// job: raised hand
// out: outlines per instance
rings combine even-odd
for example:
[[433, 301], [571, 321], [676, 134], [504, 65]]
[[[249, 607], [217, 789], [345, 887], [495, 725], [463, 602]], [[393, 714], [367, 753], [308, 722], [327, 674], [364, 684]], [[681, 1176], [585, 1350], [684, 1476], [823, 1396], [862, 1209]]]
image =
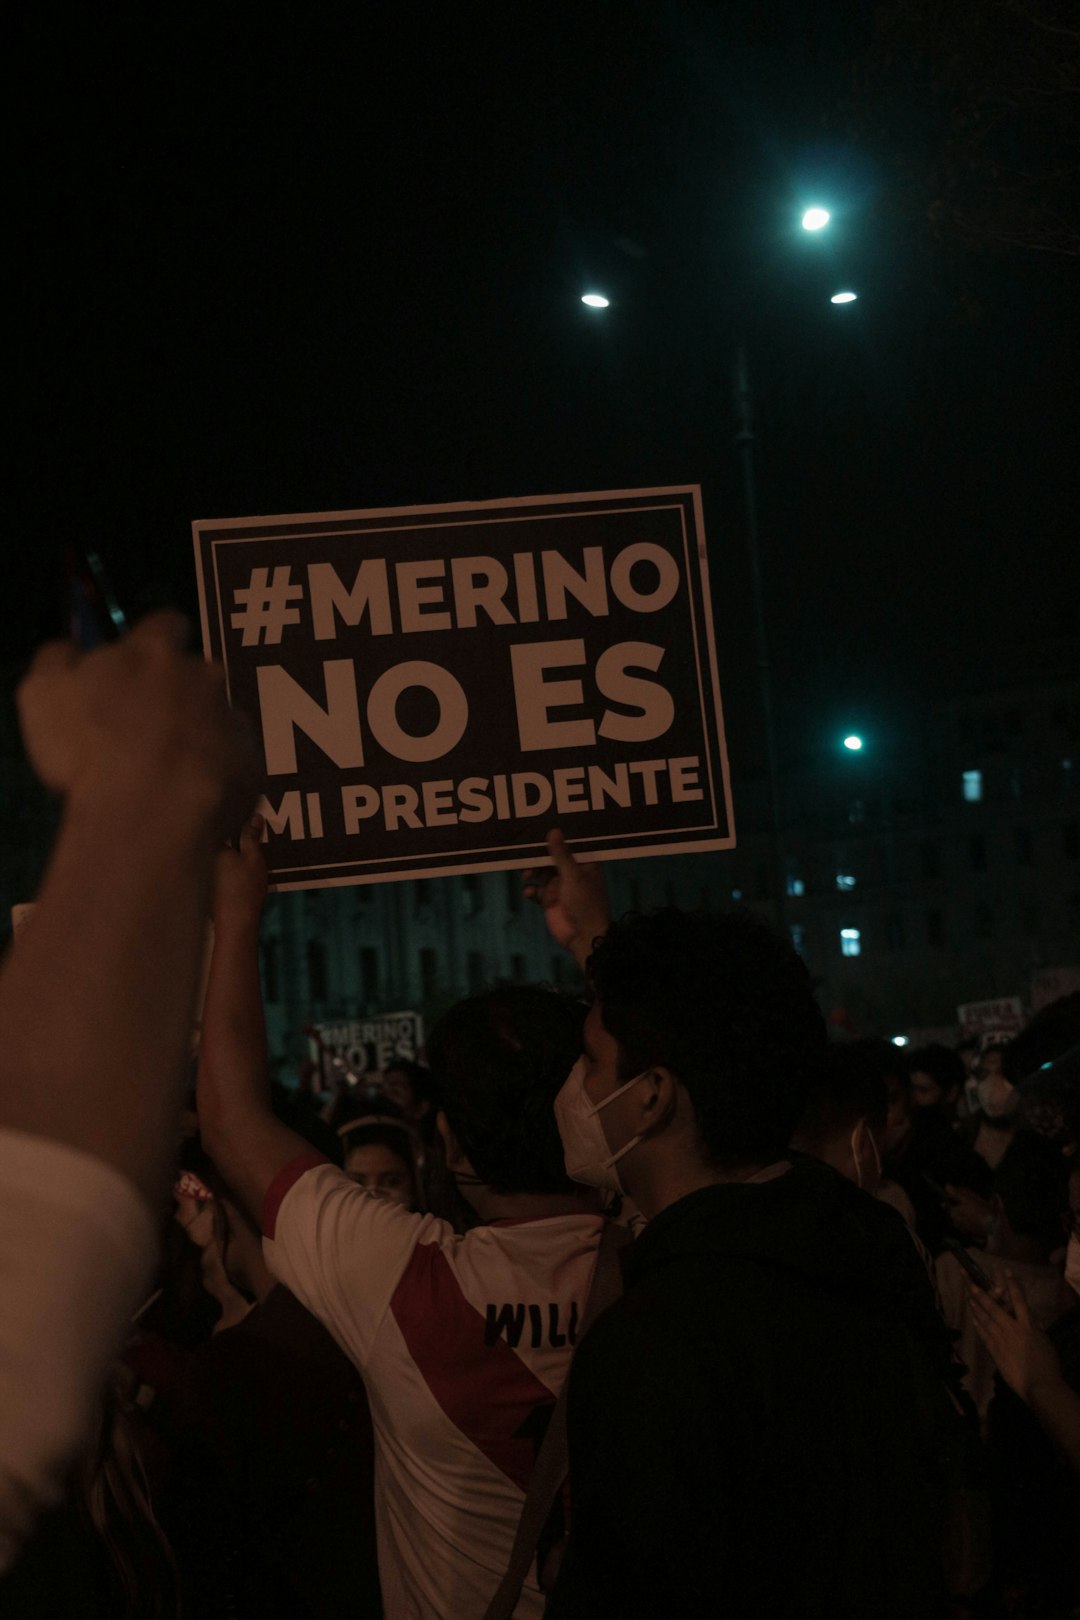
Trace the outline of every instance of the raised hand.
[[524, 894], [541, 906], [548, 930], [557, 943], [570, 951], [583, 969], [596, 938], [606, 932], [610, 922], [610, 912], [602, 864], [578, 862], [569, 848], [560, 830], [554, 829], [547, 835], [547, 849], [553, 864], [548, 867], [527, 869], [523, 875]]
[[258, 927], [268, 890], [268, 873], [261, 842], [264, 823], [261, 814], [255, 814], [243, 825], [236, 848], [229, 847], [220, 851], [215, 862], [213, 881], [212, 913], [216, 930], [245, 925]]
[[143, 620], [126, 639], [83, 655], [70, 643], [52, 642], [41, 649], [18, 690], [17, 703], [23, 738], [31, 762], [44, 784], [68, 797], [114, 805], [120, 802], [184, 804], [223, 837], [249, 813], [256, 792], [257, 766], [250, 731], [228, 707], [221, 670], [186, 651], [190, 627], [180, 614], [158, 613]]

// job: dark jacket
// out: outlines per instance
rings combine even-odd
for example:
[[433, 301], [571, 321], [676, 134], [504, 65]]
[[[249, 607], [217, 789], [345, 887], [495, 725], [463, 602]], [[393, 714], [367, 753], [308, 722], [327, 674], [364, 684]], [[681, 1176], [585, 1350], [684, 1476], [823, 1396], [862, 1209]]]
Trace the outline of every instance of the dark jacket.
[[549, 1620], [654, 1620], [657, 1615], [794, 1620], [929, 1620], [941, 1611], [941, 1451], [950, 1441], [956, 1413], [946, 1391], [952, 1365], [949, 1337], [937, 1314], [929, 1279], [901, 1218], [820, 1163], [799, 1159], [788, 1173], [768, 1183], [703, 1188], [660, 1213], [626, 1254], [626, 1295], [603, 1315], [578, 1348], [572, 1369], [568, 1405], [571, 1481], [570, 1543], [547, 1612]]

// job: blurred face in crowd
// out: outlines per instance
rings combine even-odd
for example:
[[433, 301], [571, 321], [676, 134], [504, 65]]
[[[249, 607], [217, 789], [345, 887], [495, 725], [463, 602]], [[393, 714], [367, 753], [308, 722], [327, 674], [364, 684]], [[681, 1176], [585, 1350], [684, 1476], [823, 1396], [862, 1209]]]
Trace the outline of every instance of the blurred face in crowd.
[[413, 1121], [419, 1121], [429, 1112], [430, 1104], [425, 1100], [418, 1100], [410, 1077], [407, 1071], [392, 1066], [383, 1072], [385, 1094], [399, 1107], [406, 1118]]
[[991, 1047], [981, 1056], [976, 1072], [976, 1089], [978, 1106], [989, 1119], [1001, 1119], [1010, 1113], [1015, 1103], [1014, 1088], [1004, 1074], [1002, 1051]]
[[907, 1089], [898, 1075], [886, 1075], [886, 1083], [888, 1106], [884, 1147], [886, 1153], [893, 1151], [907, 1135], [911, 1125], [911, 1105]]
[[345, 1172], [365, 1190], [409, 1209], [412, 1202], [412, 1181], [408, 1164], [388, 1147], [378, 1143], [371, 1143], [351, 1148], [345, 1157]]
[[914, 1107], [931, 1107], [940, 1106], [946, 1099], [941, 1087], [931, 1074], [918, 1070], [913, 1070], [911, 1076], [911, 1102]]

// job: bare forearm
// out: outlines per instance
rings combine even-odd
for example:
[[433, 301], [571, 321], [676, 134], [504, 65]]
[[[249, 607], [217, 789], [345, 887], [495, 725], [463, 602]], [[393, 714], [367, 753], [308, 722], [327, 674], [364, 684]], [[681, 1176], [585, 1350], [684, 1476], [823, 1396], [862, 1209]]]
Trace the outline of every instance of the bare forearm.
[[1075, 1470], [1080, 1474], [1080, 1396], [1062, 1379], [1051, 1383], [1040, 1383], [1028, 1394], [1028, 1404], [1034, 1416]]
[[191, 1020], [213, 854], [209, 822], [202, 808], [147, 793], [142, 800], [136, 796], [70, 803], [32, 921], [0, 974], [0, 1036], [4, 1081], [0, 1094], [0, 1125], [58, 1140], [92, 1154], [124, 1173], [150, 1200], [157, 1200], [175, 1144], [178, 1112], [189, 1051]]
[[309, 1144], [282, 1124], [273, 1113], [270, 1096], [265, 1025], [258, 967], [258, 917], [218, 920], [203, 1016], [197, 1088], [197, 1109], [204, 1146], [253, 1221], [259, 1222], [267, 1185], [280, 1165], [309, 1151]]

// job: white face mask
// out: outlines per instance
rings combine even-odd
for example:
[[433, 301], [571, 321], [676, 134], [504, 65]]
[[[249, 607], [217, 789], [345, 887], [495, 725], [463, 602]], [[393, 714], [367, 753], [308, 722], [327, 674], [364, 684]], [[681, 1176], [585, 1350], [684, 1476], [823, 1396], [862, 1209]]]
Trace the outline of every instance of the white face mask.
[[600, 1112], [645, 1076], [639, 1074], [623, 1084], [594, 1106], [584, 1089], [586, 1061], [582, 1056], [574, 1066], [554, 1101], [555, 1115], [564, 1151], [566, 1174], [575, 1182], [619, 1194], [624, 1192], [615, 1163], [642, 1140], [637, 1134], [613, 1154], [609, 1147], [599, 1117]]
[[1080, 1234], [1074, 1232], [1069, 1236], [1066, 1252], [1064, 1274], [1066, 1283], [1076, 1294], [1080, 1296]]
[[994, 1075], [977, 1081], [977, 1095], [980, 1108], [990, 1118], [1002, 1118], [1010, 1112], [1013, 1105], [1014, 1088], [1004, 1076]]

